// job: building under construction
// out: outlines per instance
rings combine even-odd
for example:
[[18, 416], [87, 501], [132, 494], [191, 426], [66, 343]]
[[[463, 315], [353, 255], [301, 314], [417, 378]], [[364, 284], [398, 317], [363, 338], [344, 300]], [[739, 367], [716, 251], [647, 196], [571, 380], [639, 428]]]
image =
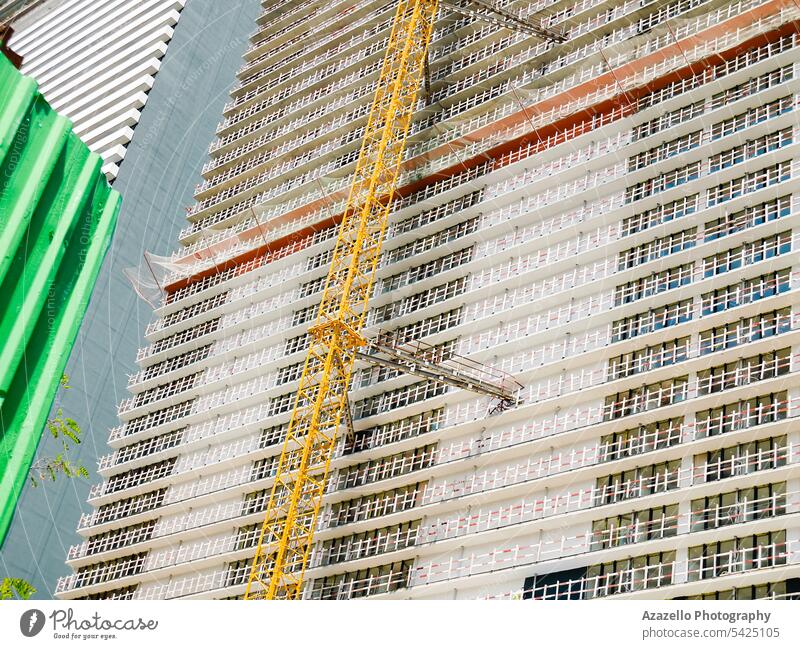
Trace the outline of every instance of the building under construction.
[[[794, 223], [800, 215], [799, 185], [800, 5], [793, 0], [551, 0], [485, 3], [461, 0], [439, 4], [377, 267], [357, 356], [319, 507], [314, 516], [300, 594], [304, 598], [522, 599], [657, 598], [759, 599], [800, 597], [800, 445], [800, 377], [794, 357], [798, 281]], [[274, 485], [284, 479], [282, 458], [314, 328], [354, 178], [390, 47], [398, 2], [267, 1], [259, 17], [173, 258], [143, 261], [162, 293], [115, 427], [78, 530], [86, 540], [71, 549], [56, 593], [63, 599], [242, 598], [253, 585]]]

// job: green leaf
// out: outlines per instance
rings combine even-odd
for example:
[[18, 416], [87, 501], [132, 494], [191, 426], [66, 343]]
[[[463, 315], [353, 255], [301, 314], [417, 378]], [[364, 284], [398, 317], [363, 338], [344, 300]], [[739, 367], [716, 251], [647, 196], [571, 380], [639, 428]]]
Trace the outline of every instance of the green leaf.
[[14, 599], [15, 594], [18, 599], [27, 600], [36, 592], [35, 588], [25, 580], [18, 578], [12, 578], [4, 577], [0, 583], [0, 600], [7, 600]]
[[73, 420], [68, 418], [66, 421], [66, 426], [62, 427], [63, 433], [76, 444], [80, 444], [81, 442], [80, 437], [81, 429], [79, 425]]

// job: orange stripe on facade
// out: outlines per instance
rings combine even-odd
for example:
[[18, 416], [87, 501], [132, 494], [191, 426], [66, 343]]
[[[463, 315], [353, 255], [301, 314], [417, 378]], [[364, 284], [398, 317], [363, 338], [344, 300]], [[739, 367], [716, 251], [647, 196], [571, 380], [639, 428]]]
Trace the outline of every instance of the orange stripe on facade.
[[[800, 33], [800, 25], [793, 21], [777, 29], [753, 37], [731, 48], [696, 61], [637, 88], [632, 88], [578, 112], [564, 117], [464, 160], [398, 189], [397, 196], [405, 197], [430, 185], [490, 161], [498, 169], [580, 136], [586, 133], [633, 114], [638, 99], [678, 81], [692, 77], [723, 62], [731, 60], [744, 51], [774, 42], [787, 35]], [[792, 4], [791, 0], [776, 0], [732, 18], [697, 35], [689, 37], [532, 106], [470, 134], [469, 140], [480, 139], [498, 131], [517, 127], [534, 116], [588, 96], [607, 85], [620, 83], [620, 71], [627, 77], [634, 76], [661, 59], [720, 36], [764, 16], [772, 15], [782, 7]], [[338, 214], [233, 257], [225, 262], [172, 283], [165, 287], [168, 294], [234, 266], [247, 265], [247, 271], [283, 257], [278, 251], [288, 247], [287, 255], [306, 247], [297, 243], [305, 239], [310, 246], [313, 234], [339, 223], [343, 214]], [[322, 207], [333, 199], [346, 198], [347, 190], [342, 190], [285, 213], [273, 221], [288, 222]], [[404, 163], [404, 168], [413, 168], [439, 154], [450, 153], [454, 146], [467, 146], [468, 142], [463, 141], [444, 145]], [[209, 259], [224, 246], [223, 242], [180, 260], [184, 262]], [[238, 235], [244, 239], [257, 239], [264, 236], [262, 226], [255, 226]], [[260, 256], [264, 257], [263, 263], [252, 263]]]

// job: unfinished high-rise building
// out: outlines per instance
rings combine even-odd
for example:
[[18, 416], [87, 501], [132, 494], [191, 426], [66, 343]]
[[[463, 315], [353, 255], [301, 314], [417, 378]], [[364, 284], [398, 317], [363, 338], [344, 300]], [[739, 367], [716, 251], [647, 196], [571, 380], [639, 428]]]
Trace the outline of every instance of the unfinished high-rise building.
[[[791, 0], [543, 0], [495, 3], [568, 38], [554, 43], [441, 6], [429, 54], [429, 90], [420, 95], [370, 305], [367, 332], [399, 345], [423, 340], [443, 359], [466, 358], [514, 376], [518, 405], [501, 409], [493, 398], [360, 361], [349, 391], [354, 433], [340, 436], [305, 581], [304, 598], [664, 598], [758, 599], [800, 597], [800, 377], [794, 351], [798, 337], [797, 252], [800, 74], [800, 8]], [[73, 571], [56, 588], [60, 598], [238, 598], [245, 591], [323, 284], [394, 15], [396, 2], [267, 0], [222, 119], [173, 258], [147, 261], [164, 290], [138, 363], [99, 469], [105, 480], [93, 488], [78, 530], [85, 539], [66, 558]]]

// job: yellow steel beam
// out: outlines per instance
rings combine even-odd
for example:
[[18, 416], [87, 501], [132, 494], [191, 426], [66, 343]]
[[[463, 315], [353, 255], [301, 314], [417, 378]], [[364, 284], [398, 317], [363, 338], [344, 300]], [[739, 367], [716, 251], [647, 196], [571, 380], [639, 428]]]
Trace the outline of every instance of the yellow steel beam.
[[376, 91], [316, 321], [310, 329], [310, 343], [294, 407], [246, 591], [245, 599], [300, 599], [302, 585], [325, 488], [339, 423], [348, 405], [347, 394], [357, 350], [364, 346], [362, 331], [383, 238], [422, 78], [439, 0], [400, 0]]

